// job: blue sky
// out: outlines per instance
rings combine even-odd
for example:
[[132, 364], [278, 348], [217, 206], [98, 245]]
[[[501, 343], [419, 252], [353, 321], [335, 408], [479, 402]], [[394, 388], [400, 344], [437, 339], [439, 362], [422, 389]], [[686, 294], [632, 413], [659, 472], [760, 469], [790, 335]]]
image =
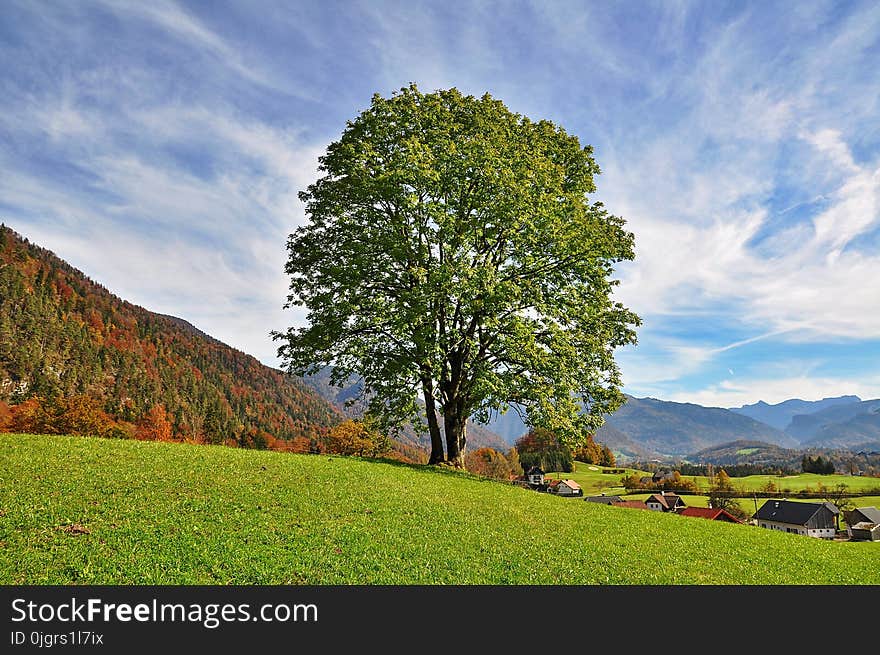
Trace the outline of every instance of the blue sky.
[[316, 159], [371, 98], [414, 82], [424, 91], [454, 86], [473, 95], [489, 91], [518, 113], [555, 121], [593, 147], [601, 168], [597, 196], [636, 233], [637, 260], [620, 266], [618, 297], [643, 318], [638, 345], [618, 352], [627, 393], [718, 406], [855, 393], [869, 399], [880, 395], [880, 5], [875, 2], [325, 2], [20, 2], [5, 0], [0, 24], [0, 220], [75, 265], [119, 295], [155, 311], [181, 316], [217, 338], [276, 365], [269, 331], [302, 321], [302, 314], [282, 310], [287, 282], [283, 273], [285, 236], [305, 219], [296, 194], [316, 177]]

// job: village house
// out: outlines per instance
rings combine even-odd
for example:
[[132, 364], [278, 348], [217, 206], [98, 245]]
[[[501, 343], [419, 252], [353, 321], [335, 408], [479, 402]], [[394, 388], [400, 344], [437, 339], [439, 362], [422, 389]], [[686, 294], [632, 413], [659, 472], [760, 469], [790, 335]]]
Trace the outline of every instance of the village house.
[[880, 541], [880, 510], [872, 506], [868, 507], [857, 508], [853, 510], [844, 512], [844, 519], [847, 524], [847, 534], [852, 540]]
[[664, 491], [657, 494], [653, 494], [646, 499], [645, 503], [648, 508], [653, 511], [672, 512], [679, 512], [684, 509], [686, 505], [682, 498], [673, 492]]
[[540, 491], [546, 491], [547, 487], [545, 482], [544, 471], [538, 466], [531, 466], [523, 475], [512, 478], [513, 484], [530, 489]]
[[533, 486], [543, 486], [545, 473], [541, 468], [537, 466], [532, 466], [526, 473], [526, 477], [529, 484]]
[[619, 496], [608, 496], [603, 494], [598, 496], [589, 496], [584, 498], [584, 501], [602, 504], [609, 505], [616, 503], [623, 502], [623, 499]]
[[735, 523], [743, 523], [724, 509], [693, 507], [687, 507], [680, 512], [681, 516], [697, 517], [712, 520]]
[[674, 480], [674, 472], [666, 471], [658, 471], [649, 476], [643, 476], [639, 478], [639, 483], [644, 487], [649, 487], [652, 485], [661, 485], [669, 481]]
[[768, 500], [753, 516], [759, 527], [791, 533], [826, 539], [833, 539], [836, 533], [838, 510], [832, 503], [812, 503], [783, 500]]
[[548, 484], [548, 491], [561, 496], [574, 497], [578, 497], [583, 496], [583, 491], [579, 484], [572, 480], [567, 479], [565, 480], [551, 480]]

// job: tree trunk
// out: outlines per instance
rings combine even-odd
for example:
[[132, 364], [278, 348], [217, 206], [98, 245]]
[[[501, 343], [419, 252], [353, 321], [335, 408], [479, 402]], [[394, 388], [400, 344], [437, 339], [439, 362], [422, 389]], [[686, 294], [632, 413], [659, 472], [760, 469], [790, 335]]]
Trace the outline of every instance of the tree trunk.
[[430, 381], [422, 380], [427, 419], [431, 443], [431, 453], [428, 464], [437, 464], [444, 461], [444, 454], [443, 443], [437, 416], [436, 405]]
[[457, 468], [465, 468], [464, 457], [466, 441], [466, 417], [462, 416], [459, 412], [449, 411], [444, 414], [444, 425], [447, 447], [447, 461], [452, 464]]

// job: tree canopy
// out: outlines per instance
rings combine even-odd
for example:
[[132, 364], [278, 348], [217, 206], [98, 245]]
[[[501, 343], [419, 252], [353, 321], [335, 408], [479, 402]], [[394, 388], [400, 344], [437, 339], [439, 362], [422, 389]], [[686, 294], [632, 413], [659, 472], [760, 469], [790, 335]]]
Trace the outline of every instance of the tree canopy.
[[[636, 315], [612, 299], [614, 263], [633, 258], [633, 235], [624, 229], [624, 220], [607, 212], [601, 203], [589, 201], [599, 169], [589, 147], [548, 120], [533, 121], [512, 111], [492, 96], [463, 96], [456, 88], [424, 94], [413, 84], [385, 98], [377, 94], [319, 160], [321, 177], [301, 193], [309, 221], [289, 236], [287, 271], [291, 278], [287, 305], [307, 308], [307, 325], [274, 334], [285, 369], [301, 376], [331, 365], [334, 382], [360, 378], [370, 413], [385, 430], [424, 416], [432, 444], [431, 462], [446, 460], [462, 466], [468, 417], [483, 422], [514, 404], [532, 425], [550, 429], [574, 445], [623, 402], [613, 348], [635, 342]], [[444, 455], [439, 414], [447, 446]]]

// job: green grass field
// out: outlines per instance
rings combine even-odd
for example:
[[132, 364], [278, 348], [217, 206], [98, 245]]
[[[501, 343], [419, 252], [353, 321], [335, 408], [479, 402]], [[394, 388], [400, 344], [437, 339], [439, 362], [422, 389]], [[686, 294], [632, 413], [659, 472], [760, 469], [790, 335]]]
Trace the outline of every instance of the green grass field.
[[[642, 476], [651, 474], [627, 467], [624, 474], [607, 474], [602, 472], [610, 467], [601, 467], [576, 461], [576, 470], [572, 472], [551, 472], [546, 476], [558, 479], [572, 479], [583, 488], [585, 495], [592, 495], [604, 492], [609, 495], [625, 493], [625, 489], [620, 484], [621, 479], [626, 476], [635, 473]], [[619, 469], [624, 467], [611, 467], [615, 469]]]
[[[794, 476], [756, 475], [739, 478], [731, 478], [734, 486], [745, 491], [760, 491], [770, 480], [782, 492], [793, 492], [808, 489], [817, 490], [820, 483], [828, 487], [833, 487], [840, 483], [846, 484], [850, 492], [862, 492], [880, 488], [880, 479], [836, 474], [821, 474], [802, 473]], [[705, 489], [709, 487], [708, 478], [698, 476], [693, 478], [701, 489]]]
[[[836, 474], [814, 474], [802, 473], [794, 476], [756, 475], [730, 479], [735, 488], [743, 492], [760, 491], [766, 487], [768, 481], [772, 481], [781, 495], [808, 489], [817, 491], [820, 483], [830, 489], [840, 483], [846, 484], [850, 492], [855, 493], [869, 492], [875, 489], [880, 489], [880, 479]], [[577, 461], [576, 471], [568, 473], [562, 472], [553, 472], [546, 475], [555, 478], [569, 478], [581, 485], [587, 495], [603, 492], [607, 494], [617, 494], [625, 491], [620, 485], [621, 477], [634, 473], [644, 477], [651, 473], [627, 468], [625, 474], [606, 474], [601, 472], [607, 467], [600, 467]], [[710, 486], [709, 479], [704, 476], [681, 476], [685, 479], [694, 481], [698, 490], [707, 491]], [[855, 499], [857, 505], [864, 505], [861, 499]]]
[[869, 543], [832, 543], [755, 528], [603, 506], [539, 493], [455, 472], [339, 457], [295, 455], [214, 447], [70, 437], [0, 435], [0, 584], [614, 584], [880, 584], [880, 546]]

